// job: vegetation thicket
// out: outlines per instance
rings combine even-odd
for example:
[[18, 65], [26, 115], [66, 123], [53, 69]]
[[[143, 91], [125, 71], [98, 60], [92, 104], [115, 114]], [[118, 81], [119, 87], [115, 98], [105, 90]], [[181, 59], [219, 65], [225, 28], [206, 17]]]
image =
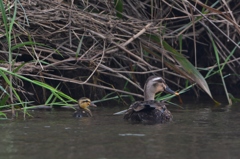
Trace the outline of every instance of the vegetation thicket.
[[130, 97], [142, 97], [142, 85], [148, 76], [155, 74], [161, 75], [172, 88], [179, 89], [181, 93], [192, 88], [198, 97], [200, 88], [213, 99], [211, 92], [224, 94], [230, 104], [240, 85], [240, 51], [240, 8], [240, 0], [177, 0], [171, 1], [163, 0], [159, 1], [145, 0], [134, 1], [120, 0], [83, 0], [79, 1], [51, 0], [14, 0], [6, 1], [0, 0], [1, 15], [0, 36], [0, 77], [1, 83], [0, 90], [0, 109], [12, 108], [13, 115], [16, 105], [28, 109], [32, 101], [36, 104], [43, 104], [47, 106], [58, 105], [67, 105], [82, 95], [95, 99], [105, 100], [126, 95]]

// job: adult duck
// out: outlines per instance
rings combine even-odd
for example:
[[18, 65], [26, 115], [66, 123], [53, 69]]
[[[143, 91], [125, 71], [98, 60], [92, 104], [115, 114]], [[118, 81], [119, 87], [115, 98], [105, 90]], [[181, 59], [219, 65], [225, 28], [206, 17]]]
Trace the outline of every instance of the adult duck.
[[78, 100], [79, 109], [74, 112], [73, 117], [79, 118], [84, 117], [91, 117], [93, 116], [91, 110], [90, 111], [89, 106], [96, 107], [97, 107], [96, 105], [92, 103], [90, 99], [85, 97], [83, 97]]
[[137, 101], [130, 105], [129, 109], [126, 110], [115, 114], [125, 113], [124, 115], [124, 119], [129, 121], [132, 123], [154, 124], [160, 123], [164, 123], [172, 120], [173, 117], [170, 111], [168, 110], [163, 101], [158, 101], [154, 100], [155, 96], [156, 93], [161, 92], [166, 92], [166, 93], [178, 95], [179, 94], [175, 92], [170, 89], [163, 78], [158, 76], [150, 76], [147, 80], [144, 86], [144, 101]]

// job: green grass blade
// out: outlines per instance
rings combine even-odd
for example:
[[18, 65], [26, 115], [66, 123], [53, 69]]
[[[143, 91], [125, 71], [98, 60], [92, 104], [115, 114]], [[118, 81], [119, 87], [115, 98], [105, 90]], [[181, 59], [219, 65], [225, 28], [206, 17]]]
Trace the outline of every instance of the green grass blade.
[[0, 113], [0, 119], [7, 119], [7, 117], [5, 113], [1, 112]]
[[6, 105], [7, 101], [9, 98], [9, 94], [5, 95], [3, 98], [1, 95], [0, 106], [2, 106]]
[[[210, 38], [212, 42], [214, 51], [216, 58], [217, 63], [218, 65], [219, 71], [218, 71], [220, 75], [222, 82], [225, 92], [225, 94], [228, 100], [229, 105], [232, 105], [232, 102], [230, 98], [229, 97], [228, 92], [224, 79], [222, 72], [222, 68], [224, 67], [221, 68], [219, 55], [218, 54], [218, 50], [216, 45], [211, 35], [210, 34]], [[225, 63], [227, 62], [226, 60]]]
[[5, 10], [4, 5], [2, 0], [0, 0], [0, 7], [2, 15], [3, 23], [4, 23], [5, 31], [7, 39], [9, 39], [8, 34], [9, 30], [8, 32], [8, 27], [7, 16]]
[[[213, 99], [211, 92], [207, 83], [205, 79], [197, 69], [189, 62], [187, 58], [186, 58], [180, 53], [172, 47], [165, 41], [163, 39], [162, 44], [159, 37], [154, 35], [149, 35], [149, 36], [152, 40], [156, 42], [160, 45], [163, 45], [164, 49], [170, 52], [172, 56], [178, 63], [181, 67], [182, 68], [175, 67], [175, 65], [171, 63], [166, 59], [163, 62], [170, 68], [179, 73], [183, 75], [191, 81], [195, 82], [217, 103], [219, 103]], [[160, 58], [162, 57], [157, 54], [152, 52], [154, 55], [155, 56]]]
[[24, 46], [29, 46], [36, 45], [43, 46], [43, 44], [29, 41], [25, 42], [23, 42], [12, 47], [11, 46], [11, 51], [13, 51]]
[[18, 78], [22, 79], [31, 83], [37, 85], [41, 87], [43, 87], [47, 89], [53, 93], [57, 98], [64, 102], [66, 101], [62, 99], [65, 98], [71, 101], [76, 102], [76, 100], [65, 94], [60, 91], [57, 90], [51, 86], [45, 83], [43, 83], [39, 81], [29, 79], [25, 77], [12, 72], [6, 70], [0, 67], [0, 73], [3, 77], [4, 75], [4, 79], [6, 78], [7, 81], [5, 82], [10, 82], [7, 77], [4, 73], [6, 73], [14, 76]]
[[182, 69], [191, 77], [191, 81], [192, 80], [198, 84], [209, 96], [213, 99], [213, 98], [207, 83], [205, 79], [195, 67], [181, 54], [176, 50], [169, 45], [166, 41], [163, 41], [163, 45], [166, 50], [172, 53], [172, 55], [175, 59], [182, 67]]
[[9, 86], [12, 90], [15, 95], [15, 96], [21, 103], [21, 100], [18, 94], [12, 86], [12, 85], [9, 79], [3, 71], [2, 72], [0, 68], [0, 74], [3, 78], [5, 81]]
[[81, 38], [79, 43], [78, 46], [76, 53], [76, 59], [78, 57], [82, 46], [83, 38], [84, 40], [84, 34]]
[[116, 14], [118, 18], [122, 19], [123, 7], [123, 1], [121, 0], [114, 0], [115, 8], [117, 12]]
[[[15, 0], [15, 2], [14, 2], [14, 12], [13, 12], [13, 16], [11, 20], [10, 25], [9, 25], [9, 35], [11, 35], [12, 29], [15, 22], [15, 19], [16, 19], [16, 13], [17, 13], [17, 0]], [[9, 39], [11, 39], [9, 38]], [[10, 37], [10, 36], [9, 36]]]

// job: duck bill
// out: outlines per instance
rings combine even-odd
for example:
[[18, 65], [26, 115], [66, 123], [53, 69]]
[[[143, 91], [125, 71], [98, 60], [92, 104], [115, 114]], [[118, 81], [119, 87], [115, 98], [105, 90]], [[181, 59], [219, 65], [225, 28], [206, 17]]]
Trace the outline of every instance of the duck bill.
[[172, 90], [167, 86], [164, 91], [167, 93], [172, 94], [178, 95], [178, 93], [173, 91], [174, 90]]
[[89, 106], [96, 107], [98, 106], [93, 103], [89, 103], [91, 104]]

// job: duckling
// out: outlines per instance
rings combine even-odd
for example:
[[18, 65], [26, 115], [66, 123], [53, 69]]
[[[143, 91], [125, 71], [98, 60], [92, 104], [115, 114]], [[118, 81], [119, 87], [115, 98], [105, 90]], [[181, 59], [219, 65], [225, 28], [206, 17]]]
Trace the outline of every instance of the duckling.
[[79, 99], [78, 102], [79, 108], [78, 110], [74, 112], [73, 117], [79, 118], [84, 117], [91, 117], [93, 116], [91, 111], [88, 107], [90, 106], [97, 107], [96, 105], [92, 103], [90, 99], [85, 97], [83, 97]]
[[165, 91], [166, 93], [178, 95], [178, 93], [176, 93], [170, 89], [163, 78], [158, 76], [150, 76], [147, 80], [144, 86], [144, 101], [137, 101], [130, 105], [129, 109], [126, 110], [124, 115], [124, 119], [129, 121], [132, 123], [154, 124], [159, 123], [164, 123], [172, 120], [173, 117], [170, 111], [168, 110], [163, 101], [158, 101], [154, 100], [155, 96], [156, 93]]

